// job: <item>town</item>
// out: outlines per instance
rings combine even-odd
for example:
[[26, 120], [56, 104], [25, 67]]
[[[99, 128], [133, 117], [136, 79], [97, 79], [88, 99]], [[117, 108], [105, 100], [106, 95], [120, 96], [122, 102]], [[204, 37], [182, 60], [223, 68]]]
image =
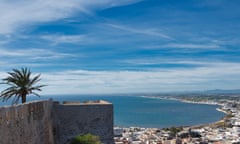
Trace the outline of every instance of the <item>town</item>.
[[147, 128], [131, 127], [127, 128], [117, 127], [114, 128], [114, 133], [115, 137], [114, 139], [116, 144], [186, 144], [206, 144], [210, 143], [219, 144], [240, 144], [240, 102], [237, 100], [240, 98], [234, 95], [229, 96], [221, 95], [222, 96], [216, 95], [205, 96], [199, 95], [195, 96], [158, 96], [159, 98], [166, 99], [170, 99], [179, 100], [185, 102], [197, 103], [208, 104], [216, 104], [220, 106], [217, 110], [225, 113], [225, 117], [218, 121], [214, 123], [210, 124], [196, 126], [180, 127], [162, 128], [164, 129], [154, 128]]

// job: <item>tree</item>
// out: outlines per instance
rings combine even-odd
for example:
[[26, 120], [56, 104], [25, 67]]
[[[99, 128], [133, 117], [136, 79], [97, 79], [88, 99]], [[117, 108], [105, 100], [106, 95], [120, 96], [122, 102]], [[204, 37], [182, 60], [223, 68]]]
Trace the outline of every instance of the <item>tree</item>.
[[93, 135], [89, 133], [84, 135], [79, 135], [72, 139], [70, 143], [71, 144], [101, 144], [100, 138], [97, 136]]
[[2, 91], [0, 97], [2, 97], [3, 100], [1, 101], [6, 101], [12, 97], [13, 97], [13, 99], [12, 103], [18, 103], [18, 102], [21, 97], [22, 103], [25, 103], [26, 101], [26, 96], [30, 94], [32, 94], [38, 96], [39, 96], [38, 94], [33, 91], [41, 91], [41, 88], [45, 86], [46, 85], [35, 85], [41, 80], [40, 78], [40, 74], [37, 75], [32, 77], [32, 73], [31, 73], [30, 69], [26, 68], [22, 68], [19, 70], [14, 68], [12, 72], [8, 72], [8, 76], [5, 78], [1, 80], [4, 81], [0, 84], [5, 84], [9, 85], [9, 87]]

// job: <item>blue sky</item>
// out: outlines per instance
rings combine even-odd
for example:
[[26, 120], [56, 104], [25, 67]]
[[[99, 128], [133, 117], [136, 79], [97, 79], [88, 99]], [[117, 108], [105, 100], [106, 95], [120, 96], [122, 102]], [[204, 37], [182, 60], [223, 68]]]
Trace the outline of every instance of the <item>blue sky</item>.
[[43, 89], [42, 94], [77, 94], [130, 93], [143, 92], [147, 93], [158, 92], [193, 91], [215, 89], [240, 89], [240, 9], [240, 0], [186, 0], [182, 1], [176, 0], [93, 0], [89, 1], [81, 0], [10, 0], [1, 0], [0, 5], [0, 78], [4, 78], [7, 72], [14, 68], [28, 67], [35, 73], [42, 73], [42, 83], [49, 85]]

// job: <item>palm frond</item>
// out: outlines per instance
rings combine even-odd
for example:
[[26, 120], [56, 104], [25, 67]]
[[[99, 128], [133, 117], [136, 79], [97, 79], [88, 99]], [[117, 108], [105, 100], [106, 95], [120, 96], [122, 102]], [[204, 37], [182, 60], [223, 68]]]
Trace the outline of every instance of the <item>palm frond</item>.
[[40, 74], [36, 76], [30, 81], [30, 83], [28, 84], [32, 85], [40, 81], [41, 80], [40, 77], [41, 75]]
[[2, 91], [0, 96], [3, 100], [4, 101], [8, 100], [12, 97], [14, 97], [12, 102], [14, 103], [18, 103], [19, 99], [22, 98], [26, 97], [28, 94], [32, 94], [38, 96], [39, 96], [35, 91], [41, 91], [41, 88], [47, 85], [35, 85], [41, 80], [40, 77], [41, 75], [39, 74], [31, 78], [31, 73], [30, 69], [26, 68], [21, 68], [20, 70], [16, 69], [13, 69], [12, 72], [8, 72], [8, 76], [6, 78], [2, 79], [2, 83], [0, 83], [1, 84], [5, 84], [9, 85], [9, 87]]
[[40, 95], [38, 93], [32, 92], [33, 95], [40, 97]]

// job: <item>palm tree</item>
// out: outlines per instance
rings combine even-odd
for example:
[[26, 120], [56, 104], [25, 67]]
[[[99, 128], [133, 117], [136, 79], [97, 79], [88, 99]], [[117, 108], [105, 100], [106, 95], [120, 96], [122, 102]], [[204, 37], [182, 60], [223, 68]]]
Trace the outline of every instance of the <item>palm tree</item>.
[[35, 84], [41, 80], [40, 78], [40, 74], [37, 75], [32, 78], [30, 69], [26, 68], [22, 68], [19, 70], [14, 68], [12, 72], [8, 72], [9, 76], [1, 80], [3, 81], [2, 84], [6, 84], [10, 86], [9, 87], [2, 91], [0, 97], [2, 97], [3, 100], [1, 101], [6, 101], [12, 97], [14, 97], [12, 103], [14, 104], [18, 103], [18, 102], [21, 97], [22, 103], [25, 103], [26, 101], [26, 96], [30, 94], [32, 94], [38, 96], [39, 96], [38, 94], [33, 91], [41, 91], [41, 88], [45, 86], [46, 85], [39, 85], [35, 86]]

